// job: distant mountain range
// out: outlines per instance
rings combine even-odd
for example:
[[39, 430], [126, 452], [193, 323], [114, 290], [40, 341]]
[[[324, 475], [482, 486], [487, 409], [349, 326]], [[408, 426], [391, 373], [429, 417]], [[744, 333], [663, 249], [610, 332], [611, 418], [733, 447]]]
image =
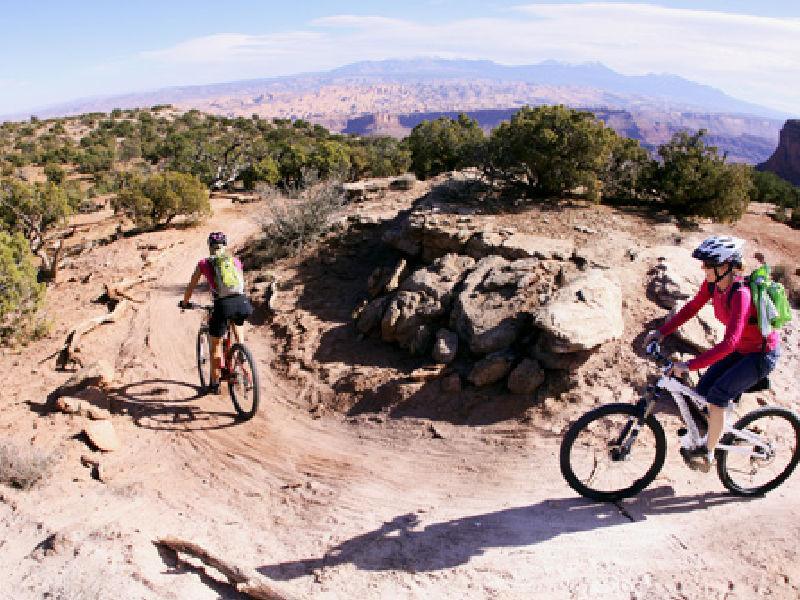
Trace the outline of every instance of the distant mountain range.
[[[169, 103], [183, 109], [196, 108], [207, 112], [232, 116], [258, 115], [268, 118], [303, 118], [341, 132], [405, 135], [420, 116], [464, 112], [472, 113], [487, 130], [494, 125], [498, 114], [508, 116], [521, 106], [560, 103], [607, 113], [627, 123], [623, 128], [651, 148], [679, 129], [705, 126], [733, 159], [756, 163], [767, 159], [777, 144], [779, 131], [787, 115], [771, 109], [731, 97], [718, 89], [669, 74], [630, 76], [620, 74], [599, 63], [572, 65], [549, 61], [534, 65], [507, 66], [488, 61], [427, 59], [358, 62], [325, 72], [205, 85], [168, 88], [147, 92], [79, 100], [35, 111], [39, 118]], [[628, 115], [622, 119], [617, 111], [623, 111]]]

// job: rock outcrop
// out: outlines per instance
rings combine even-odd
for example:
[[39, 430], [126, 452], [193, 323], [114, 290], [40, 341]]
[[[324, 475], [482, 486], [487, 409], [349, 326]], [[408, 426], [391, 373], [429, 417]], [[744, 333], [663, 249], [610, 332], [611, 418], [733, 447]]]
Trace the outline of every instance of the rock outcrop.
[[480, 260], [464, 282], [464, 287], [455, 302], [450, 318], [451, 327], [468, 345], [473, 353], [484, 354], [498, 351], [510, 346], [518, 336], [531, 311], [539, 305], [540, 298], [549, 297], [554, 287], [554, 266], [545, 264], [536, 259], [509, 261], [499, 256], [493, 255]]
[[510, 260], [529, 258], [568, 260], [574, 252], [574, 240], [550, 238], [520, 233], [506, 229], [495, 231], [476, 231], [476, 226], [468, 218], [451, 215], [447, 216], [420, 211], [412, 213], [383, 233], [383, 242], [415, 258], [431, 261], [448, 253], [466, 254], [478, 260], [490, 256], [497, 256]]
[[653, 248], [653, 252], [658, 255], [656, 265], [649, 271], [648, 292], [651, 296], [661, 307], [673, 309], [678, 303], [682, 303], [692, 298], [697, 292], [704, 278], [702, 271], [697, 260], [692, 258], [690, 252], [683, 248], [674, 247]]
[[800, 119], [787, 120], [780, 132], [779, 145], [770, 158], [757, 166], [758, 170], [771, 172], [796, 185], [800, 186]]
[[550, 350], [556, 353], [569, 353], [590, 350], [603, 343], [619, 338], [623, 332], [622, 297], [620, 285], [600, 270], [591, 270], [557, 291], [552, 300], [534, 314], [536, 324], [546, 332]]
[[394, 341], [413, 354], [421, 354], [429, 350], [432, 340], [435, 322], [445, 316], [450, 308], [455, 288], [461, 281], [466, 271], [474, 265], [474, 260], [468, 257], [451, 254], [436, 260], [427, 268], [417, 270], [402, 282], [396, 296], [390, 301], [381, 321], [381, 336], [386, 341]]

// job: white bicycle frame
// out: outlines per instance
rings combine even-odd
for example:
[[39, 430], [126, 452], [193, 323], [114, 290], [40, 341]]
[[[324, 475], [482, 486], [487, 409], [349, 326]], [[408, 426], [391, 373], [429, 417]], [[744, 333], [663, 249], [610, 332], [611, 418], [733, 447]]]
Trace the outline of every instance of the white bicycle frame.
[[[688, 432], [680, 438], [681, 447], [691, 450], [705, 444], [705, 436], [701, 436], [696, 422], [692, 416], [687, 403], [691, 400], [701, 412], [708, 404], [707, 400], [695, 391], [675, 378], [665, 374], [656, 382], [656, 386], [670, 392], [679, 410]], [[725, 411], [722, 435], [730, 434], [753, 445], [742, 445], [717, 444], [716, 449], [729, 452], [749, 455], [754, 458], [765, 460], [769, 458], [767, 451], [771, 446], [769, 442], [753, 432], [734, 428], [730, 422], [733, 415], [733, 409], [732, 405]], [[755, 447], [760, 448], [762, 451], [754, 451]]]

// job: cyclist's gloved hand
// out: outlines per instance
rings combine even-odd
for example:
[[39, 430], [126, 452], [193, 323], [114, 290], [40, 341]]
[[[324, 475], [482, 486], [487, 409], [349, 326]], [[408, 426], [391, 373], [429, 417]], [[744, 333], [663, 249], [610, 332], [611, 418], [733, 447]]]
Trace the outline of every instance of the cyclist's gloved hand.
[[686, 375], [689, 371], [687, 363], [683, 362], [674, 362], [668, 374], [676, 378], [680, 378]]
[[653, 329], [653, 330], [648, 331], [643, 341], [643, 345], [646, 349], [651, 342], [656, 341], [660, 342], [663, 337], [658, 330]]
[[185, 302], [184, 300], [180, 300], [178, 304], [178, 306], [182, 309], [187, 309], [191, 307], [191, 302]]

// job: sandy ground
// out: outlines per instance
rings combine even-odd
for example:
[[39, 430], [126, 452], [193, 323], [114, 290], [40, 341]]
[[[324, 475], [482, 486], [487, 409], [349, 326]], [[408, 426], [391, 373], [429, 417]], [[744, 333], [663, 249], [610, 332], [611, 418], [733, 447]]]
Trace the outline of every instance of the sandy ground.
[[[0, 430], [3, 440], [53, 453], [53, 471], [43, 483], [27, 492], [0, 486], [0, 596], [7, 598], [239, 598], [239, 593], [200, 570], [180, 564], [173, 553], [153, 543], [161, 537], [176, 536], [193, 541], [229, 561], [257, 570], [289, 594], [304, 598], [797, 598], [800, 594], [798, 558], [800, 519], [800, 476], [763, 498], [744, 500], [726, 494], [715, 475], [688, 471], [677, 455], [676, 422], [664, 419], [670, 447], [666, 466], [655, 483], [636, 498], [616, 505], [591, 503], [575, 495], [559, 476], [557, 455], [563, 424], [555, 404], [526, 418], [467, 425], [410, 416], [393, 418], [380, 411], [348, 417], [332, 411], [311, 412], [298, 405], [307, 390], [272, 368], [279, 341], [267, 324], [251, 328], [248, 340], [262, 373], [262, 408], [251, 422], [237, 423], [228, 397], [199, 396], [194, 361], [194, 338], [200, 314], [179, 312], [176, 303], [211, 229], [225, 229], [234, 240], [256, 231], [252, 206], [234, 207], [221, 202], [212, 221], [199, 229], [159, 232], [124, 240], [82, 256], [49, 293], [49, 311], [55, 325], [53, 337], [0, 357], [0, 365], [12, 378], [1, 394]], [[113, 399], [113, 423], [124, 445], [121, 450], [100, 456], [107, 482], [93, 480], [79, 457], [92, 453], [80, 434], [84, 419], [44, 410], [45, 396], [68, 376], [41, 360], [59, 347], [68, 325], [105, 309], [89, 302], [101, 292], [101, 283], [144, 272], [158, 278], [126, 320], [93, 332], [86, 359], [106, 358], [115, 364], [121, 378]], [[69, 277], [89, 271], [95, 274], [86, 284]], [[570, 415], [589, 408], [579, 404], [564, 408]], [[157, 245], [159, 251], [140, 250], [143, 244]]]

